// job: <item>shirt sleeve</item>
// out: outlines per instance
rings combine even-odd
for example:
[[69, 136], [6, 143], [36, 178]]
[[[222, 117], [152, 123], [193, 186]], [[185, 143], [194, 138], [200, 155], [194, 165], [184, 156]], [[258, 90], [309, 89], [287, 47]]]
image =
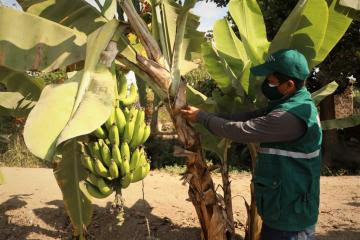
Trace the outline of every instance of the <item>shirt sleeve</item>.
[[215, 114], [215, 116], [226, 119], [226, 120], [237, 121], [245, 121], [265, 115], [265, 109], [261, 109], [257, 110], [248, 112], [241, 112], [232, 114], [220, 113]]
[[211, 132], [215, 135], [232, 140], [236, 142], [243, 143], [259, 142], [263, 143], [280, 142], [290, 142], [296, 140], [305, 134], [306, 130], [306, 125], [302, 120], [290, 113], [282, 110], [274, 110], [268, 114], [245, 121], [235, 121], [224, 119], [203, 111], [199, 112], [196, 120], [203, 125]]

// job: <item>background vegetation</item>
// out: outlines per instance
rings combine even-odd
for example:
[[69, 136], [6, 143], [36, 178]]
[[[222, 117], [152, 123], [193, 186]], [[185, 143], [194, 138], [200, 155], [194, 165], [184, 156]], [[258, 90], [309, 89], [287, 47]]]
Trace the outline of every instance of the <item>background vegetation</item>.
[[[353, 21], [345, 35], [322, 64], [317, 67], [309, 77], [307, 87], [312, 92], [318, 89], [326, 82], [336, 80], [339, 85], [336, 95], [342, 93], [348, 85], [350, 79], [356, 79], [354, 86], [354, 107], [357, 114], [360, 114], [360, 80], [360, 21]], [[30, 167], [51, 167], [51, 163], [41, 161], [32, 155], [27, 149], [21, 136], [25, 119], [12, 117], [0, 117], [0, 164], [7, 166]], [[258, 0], [264, 15], [268, 39], [272, 39], [282, 23], [296, 4], [298, 0]], [[172, 153], [172, 149], [177, 140], [167, 140], [152, 138], [147, 145], [152, 161], [152, 168], [183, 169], [184, 159], [180, 158], [175, 158]], [[214, 81], [206, 70], [204, 66], [200, 64], [200, 67], [186, 75], [187, 81], [196, 89], [209, 96], [216, 86]], [[237, 171], [242, 170], [249, 170], [250, 162], [249, 155], [245, 145], [239, 144], [234, 144], [231, 148], [229, 158], [229, 162], [232, 169]], [[59, 71], [41, 75], [31, 74], [32, 77], [43, 81], [47, 84], [62, 82], [66, 77], [64, 72]], [[337, 136], [340, 141], [347, 141], [350, 139], [360, 145], [360, 125], [354, 129], [337, 131]], [[340, 167], [335, 165], [330, 169], [325, 169], [323, 174], [360, 174], [359, 166], [350, 166]], [[169, 121], [166, 111], [160, 110], [159, 119], [160, 123], [165, 124]], [[220, 163], [215, 154], [206, 153], [206, 158], [214, 164]], [[226, 6], [229, 0], [209, 0], [216, 3], [220, 7]], [[208, 32], [209, 39], [213, 35]], [[236, 28], [235, 24], [232, 25]]]

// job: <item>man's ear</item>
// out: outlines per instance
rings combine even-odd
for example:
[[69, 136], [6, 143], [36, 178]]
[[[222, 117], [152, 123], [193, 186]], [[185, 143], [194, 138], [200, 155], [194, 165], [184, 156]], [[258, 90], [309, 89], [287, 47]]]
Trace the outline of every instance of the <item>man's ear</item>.
[[290, 90], [296, 89], [296, 85], [294, 80], [291, 79], [287, 81], [287, 85], [288, 89], [292, 89]]

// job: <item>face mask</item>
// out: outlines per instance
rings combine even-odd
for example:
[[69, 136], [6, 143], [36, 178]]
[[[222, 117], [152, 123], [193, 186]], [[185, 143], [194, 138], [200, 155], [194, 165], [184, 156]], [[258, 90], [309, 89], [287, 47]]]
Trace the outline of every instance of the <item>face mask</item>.
[[283, 94], [279, 92], [278, 87], [277, 85], [273, 85], [269, 83], [267, 79], [265, 79], [262, 84], [261, 89], [263, 94], [270, 100], [278, 100], [285, 96]]

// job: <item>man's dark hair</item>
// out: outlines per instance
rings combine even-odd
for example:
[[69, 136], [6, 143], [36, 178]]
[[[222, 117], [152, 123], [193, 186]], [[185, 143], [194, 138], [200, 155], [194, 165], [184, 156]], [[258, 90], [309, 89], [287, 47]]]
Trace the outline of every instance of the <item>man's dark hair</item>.
[[278, 79], [280, 84], [287, 82], [289, 80], [293, 80], [295, 84], [296, 89], [298, 90], [305, 86], [306, 82], [306, 80], [302, 80], [292, 77], [290, 77], [281, 73], [277, 72], [274, 72], [273, 75]]

